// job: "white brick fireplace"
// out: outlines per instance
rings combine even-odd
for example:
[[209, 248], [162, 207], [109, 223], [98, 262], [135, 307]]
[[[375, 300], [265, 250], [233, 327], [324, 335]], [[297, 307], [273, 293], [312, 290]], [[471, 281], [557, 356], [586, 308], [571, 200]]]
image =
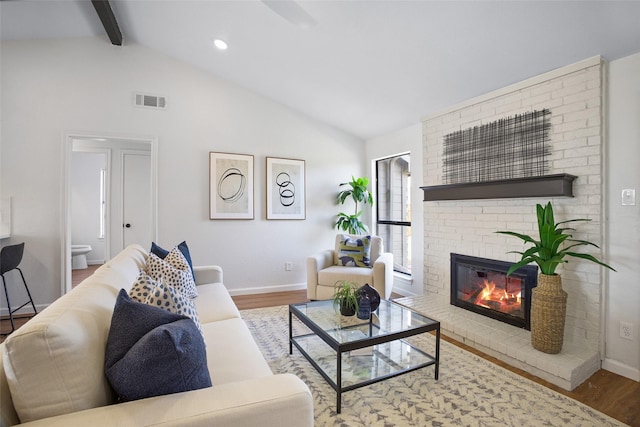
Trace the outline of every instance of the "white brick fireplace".
[[[496, 234], [496, 230], [509, 230], [531, 234], [536, 234], [535, 204], [553, 202], [557, 220], [588, 217], [592, 222], [578, 224], [574, 236], [602, 244], [604, 239], [603, 226], [603, 111], [605, 64], [599, 56], [548, 73], [469, 101], [423, 121], [423, 186], [443, 185], [443, 137], [447, 134], [534, 110], [550, 109], [551, 114], [549, 175], [565, 173], [577, 176], [573, 184], [574, 198], [521, 198], [424, 202], [424, 293], [429, 305], [427, 312], [442, 321], [446, 332], [469, 344], [567, 389], [573, 389], [599, 368], [602, 353], [603, 309], [603, 272], [600, 266], [578, 259], [572, 259], [559, 269], [568, 298], [564, 349], [559, 355], [548, 355], [533, 349], [529, 343], [529, 332], [449, 305], [450, 273], [450, 252], [514, 262], [518, 256], [507, 252], [524, 248], [518, 239]], [[589, 248], [589, 252], [600, 258], [605, 257], [597, 248]]]

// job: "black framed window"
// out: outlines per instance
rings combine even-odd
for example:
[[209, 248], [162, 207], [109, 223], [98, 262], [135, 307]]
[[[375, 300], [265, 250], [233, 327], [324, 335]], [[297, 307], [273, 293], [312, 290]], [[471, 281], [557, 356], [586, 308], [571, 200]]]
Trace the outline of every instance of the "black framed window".
[[383, 238], [386, 251], [393, 253], [394, 257], [394, 270], [398, 272], [411, 275], [411, 197], [410, 192], [411, 184], [410, 161], [410, 153], [399, 155], [382, 159], [376, 161], [376, 234]]

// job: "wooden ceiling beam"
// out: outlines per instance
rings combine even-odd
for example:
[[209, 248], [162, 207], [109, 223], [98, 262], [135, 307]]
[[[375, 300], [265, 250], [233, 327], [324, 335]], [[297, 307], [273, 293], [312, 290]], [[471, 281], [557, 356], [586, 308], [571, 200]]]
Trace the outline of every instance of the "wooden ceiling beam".
[[101, 21], [110, 40], [113, 45], [121, 46], [122, 44], [123, 38], [110, 5], [109, 0], [91, 0], [92, 3]]

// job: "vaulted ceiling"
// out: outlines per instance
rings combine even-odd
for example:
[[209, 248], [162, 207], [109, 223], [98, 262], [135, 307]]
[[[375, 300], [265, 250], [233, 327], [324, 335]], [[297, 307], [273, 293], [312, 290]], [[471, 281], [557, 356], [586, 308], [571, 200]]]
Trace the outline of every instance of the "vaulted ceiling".
[[[134, 43], [144, 45], [196, 66], [363, 139], [373, 137], [417, 123], [425, 116], [451, 105], [559, 67], [597, 55], [614, 60], [640, 51], [640, 1], [372, 1], [268, 1], [110, 0], [111, 5], [123, 37], [122, 50]], [[91, 2], [74, 0], [20, 1], [0, 1], [0, 33], [3, 40], [99, 36], [110, 42]], [[225, 40], [230, 48], [220, 52], [211, 44], [216, 37]]]

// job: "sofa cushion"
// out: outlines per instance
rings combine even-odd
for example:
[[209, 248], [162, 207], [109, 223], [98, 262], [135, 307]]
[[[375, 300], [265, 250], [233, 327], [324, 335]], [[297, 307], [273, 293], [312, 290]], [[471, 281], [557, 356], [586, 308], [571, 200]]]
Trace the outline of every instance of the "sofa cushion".
[[240, 318], [233, 318], [214, 322], [203, 324], [204, 337], [209, 346], [215, 346], [215, 351], [207, 351], [207, 359], [213, 384], [219, 385], [234, 382], [238, 382], [273, 375], [271, 370], [250, 332], [245, 322]]
[[200, 321], [203, 325], [207, 323], [233, 318], [241, 318], [240, 313], [227, 290], [222, 283], [210, 283], [212, 284], [198, 285], [199, 295], [194, 301]]
[[120, 401], [128, 401], [203, 388], [212, 386], [207, 366], [205, 345], [201, 334], [189, 318], [160, 309], [156, 307], [132, 301], [128, 296], [125, 290], [121, 290], [115, 304], [105, 352], [105, 372]]
[[174, 287], [188, 298], [194, 298], [198, 295], [193, 275], [182, 253], [176, 247], [163, 259], [152, 253], [149, 256], [147, 262], [146, 273], [155, 280], [162, 280], [164, 284]]
[[318, 283], [327, 286], [335, 286], [336, 282], [347, 281], [353, 282], [361, 286], [367, 283], [371, 284], [373, 281], [373, 269], [368, 268], [335, 266], [331, 266], [318, 272]]
[[[110, 272], [111, 277], [102, 283], [111, 284], [117, 293], [121, 288], [131, 285], [137, 276], [140, 269], [144, 269], [147, 262], [148, 254], [139, 244], [131, 244], [113, 258], [97, 270], [104, 270]], [[112, 280], [114, 275], [119, 277], [119, 280]]]
[[163, 279], [159, 280], [155, 280], [151, 277], [141, 270], [138, 277], [131, 288], [130, 292], [130, 296], [134, 301], [160, 308], [172, 313], [189, 317], [194, 323], [199, 330], [201, 330], [201, 325], [198, 316], [197, 310], [194, 302], [176, 289], [163, 283]]
[[371, 267], [370, 257], [371, 236], [351, 236], [342, 234], [338, 247], [338, 260], [337, 265], [346, 266], [367, 267]]
[[[188, 263], [191, 270], [193, 277], [195, 275], [189, 249], [185, 240], [176, 246], [181, 252], [184, 256]], [[153, 253], [162, 259], [163, 259], [171, 252], [159, 246], [154, 242], [152, 242], [150, 253]]]
[[118, 291], [111, 286], [98, 283], [92, 283], [77, 287], [63, 297], [57, 300], [7, 338], [2, 356], [6, 375], [15, 409], [21, 421], [26, 422], [110, 404], [115, 398], [104, 373], [104, 352], [113, 308]]

